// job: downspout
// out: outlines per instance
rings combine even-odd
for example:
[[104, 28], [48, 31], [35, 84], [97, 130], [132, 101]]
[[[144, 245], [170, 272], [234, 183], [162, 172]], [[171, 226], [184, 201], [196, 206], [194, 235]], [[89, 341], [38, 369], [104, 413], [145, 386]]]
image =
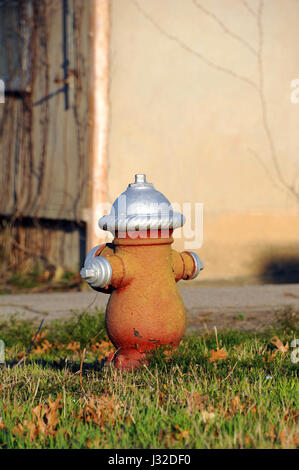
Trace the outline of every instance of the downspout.
[[106, 240], [104, 236], [101, 240], [98, 234], [98, 218], [103, 215], [99, 209], [101, 205], [108, 203], [108, 142], [109, 120], [109, 55], [110, 15], [110, 0], [92, 0], [91, 14], [92, 30], [92, 45], [91, 64], [92, 74], [90, 93], [90, 115], [91, 119], [90, 126], [91, 133], [90, 138], [90, 152], [91, 156], [90, 161], [90, 210], [87, 219], [87, 252], [93, 247]]

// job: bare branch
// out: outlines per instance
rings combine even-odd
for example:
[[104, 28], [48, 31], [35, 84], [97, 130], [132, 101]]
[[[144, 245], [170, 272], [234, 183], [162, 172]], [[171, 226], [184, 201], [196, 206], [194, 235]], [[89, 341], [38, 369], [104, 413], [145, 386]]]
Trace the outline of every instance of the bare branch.
[[280, 167], [276, 150], [273, 137], [270, 129], [268, 117], [268, 112], [267, 105], [264, 92], [264, 84], [263, 61], [263, 38], [262, 17], [264, 4], [264, 0], [260, 0], [259, 5], [257, 18], [258, 30], [259, 37], [258, 56], [259, 85], [259, 95], [261, 104], [262, 118], [263, 125], [270, 149], [270, 153], [274, 166], [278, 179], [280, 182], [296, 200], [299, 200], [299, 193], [297, 193], [294, 187], [288, 183], [283, 175]]
[[222, 20], [218, 18], [215, 14], [204, 7], [197, 1], [199, 0], [192, 0], [195, 7], [211, 18], [220, 26], [224, 33], [228, 34], [230, 36], [234, 39], [236, 40], [246, 47], [256, 58], [257, 56], [257, 51], [245, 40], [240, 36], [237, 34], [233, 32], [224, 24]]
[[248, 78], [241, 75], [229, 69], [215, 63], [211, 61], [206, 57], [199, 52], [193, 49], [179, 38], [176, 36], [169, 33], [158, 24], [140, 5], [136, 0], [131, 0], [131, 1], [142, 15], [146, 19], [164, 36], [170, 40], [176, 43], [183, 49], [199, 59], [207, 65], [212, 68], [216, 70], [220, 71], [240, 80], [246, 83], [252, 87], [256, 90], [258, 90], [257, 84]]
[[250, 7], [246, 1], [247, 0], [241, 0], [241, 4], [242, 2], [243, 4], [248, 11], [256, 18], [257, 18], [257, 13]]
[[266, 175], [271, 182], [275, 188], [286, 193], [289, 191], [284, 187], [277, 183], [271, 174], [269, 170], [269, 169], [260, 156], [256, 151], [251, 148], [248, 148], [248, 150], [256, 160], [263, 169]]
[[252, 15], [257, 18], [258, 36], [258, 50], [256, 51], [241, 37], [230, 31], [222, 21], [214, 14], [205, 8], [196, 0], [192, 0], [195, 6], [216, 21], [223, 31], [237, 40], [250, 49], [252, 53], [256, 56], [258, 65], [258, 84], [248, 78], [241, 75], [229, 69], [215, 63], [199, 52], [195, 50], [178, 37], [170, 33], [161, 26], [142, 8], [137, 0], [131, 0], [142, 16], [152, 24], [161, 34], [177, 44], [184, 50], [197, 58], [210, 67], [245, 82], [257, 91], [260, 100], [262, 116], [262, 122], [268, 143], [271, 157], [279, 184], [275, 182], [269, 170], [258, 154], [254, 150], [250, 149], [249, 150], [263, 168], [269, 178], [276, 188], [285, 191], [299, 201], [299, 194], [296, 190], [296, 184], [291, 185], [287, 182], [281, 171], [273, 137], [269, 125], [267, 105], [264, 92], [263, 50], [263, 38], [262, 17], [264, 4], [264, 0], [260, 0], [257, 13], [251, 9], [245, 0], [241, 0], [243, 4]]

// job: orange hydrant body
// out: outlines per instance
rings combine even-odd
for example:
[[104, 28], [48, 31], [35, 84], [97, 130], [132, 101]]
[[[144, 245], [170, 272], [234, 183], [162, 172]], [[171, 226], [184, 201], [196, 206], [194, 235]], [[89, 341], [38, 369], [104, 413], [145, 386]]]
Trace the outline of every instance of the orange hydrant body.
[[102, 263], [104, 258], [111, 268], [111, 275], [109, 283], [104, 287], [93, 287], [97, 290], [111, 294], [106, 310], [106, 326], [109, 338], [116, 348], [116, 352], [111, 359], [116, 367], [127, 368], [134, 368], [140, 366], [146, 359], [146, 353], [160, 346], [169, 346], [176, 348], [184, 335], [186, 327], [186, 313], [182, 298], [175, 283], [181, 279], [190, 279], [194, 276], [198, 267], [193, 252], [185, 252], [179, 253], [171, 248], [173, 228], [166, 230], [160, 229], [148, 231], [144, 230], [120, 233], [116, 232], [113, 242], [105, 245], [100, 245], [93, 253], [93, 259], [100, 258]]

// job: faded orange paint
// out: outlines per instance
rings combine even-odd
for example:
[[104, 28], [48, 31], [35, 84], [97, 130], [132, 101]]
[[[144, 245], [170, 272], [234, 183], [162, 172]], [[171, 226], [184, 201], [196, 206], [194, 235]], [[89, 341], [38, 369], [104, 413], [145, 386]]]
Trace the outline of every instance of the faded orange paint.
[[146, 238], [147, 232], [134, 232], [135, 239], [125, 233], [125, 238], [115, 237], [112, 243], [101, 246], [95, 255], [104, 257], [110, 262], [113, 274], [108, 289], [97, 289], [111, 294], [106, 311], [106, 326], [109, 337], [116, 349], [116, 353], [107, 360], [114, 363], [116, 367], [127, 369], [139, 367], [146, 361], [146, 354], [155, 348], [161, 346], [169, 346], [176, 348], [184, 335], [186, 327], [186, 313], [182, 298], [175, 283], [181, 279], [188, 279], [192, 277], [196, 268], [193, 258], [188, 252], [179, 253], [171, 248], [173, 241], [171, 229], [167, 238], [163, 238], [164, 233], [159, 231]]

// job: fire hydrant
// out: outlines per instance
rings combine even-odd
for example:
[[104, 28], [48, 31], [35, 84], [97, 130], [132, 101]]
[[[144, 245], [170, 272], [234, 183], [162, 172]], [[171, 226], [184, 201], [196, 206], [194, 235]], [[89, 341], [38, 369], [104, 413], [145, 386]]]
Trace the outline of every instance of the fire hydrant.
[[186, 327], [186, 312], [176, 281], [194, 279], [204, 267], [196, 253], [190, 251], [178, 252], [170, 247], [173, 242], [172, 234], [174, 229], [182, 226], [185, 222], [185, 216], [174, 211], [167, 198], [146, 181], [145, 174], [136, 174], [134, 183], [129, 184], [127, 190], [118, 197], [112, 206], [110, 214], [102, 217], [98, 222], [101, 229], [110, 231], [114, 236], [113, 242], [97, 246], [90, 251], [80, 272], [81, 276], [94, 289], [111, 295], [107, 305], [105, 321], [108, 335], [117, 351], [108, 360], [123, 369], [137, 368], [147, 361], [146, 356], [152, 350], [160, 346], [176, 348], [184, 335]]

